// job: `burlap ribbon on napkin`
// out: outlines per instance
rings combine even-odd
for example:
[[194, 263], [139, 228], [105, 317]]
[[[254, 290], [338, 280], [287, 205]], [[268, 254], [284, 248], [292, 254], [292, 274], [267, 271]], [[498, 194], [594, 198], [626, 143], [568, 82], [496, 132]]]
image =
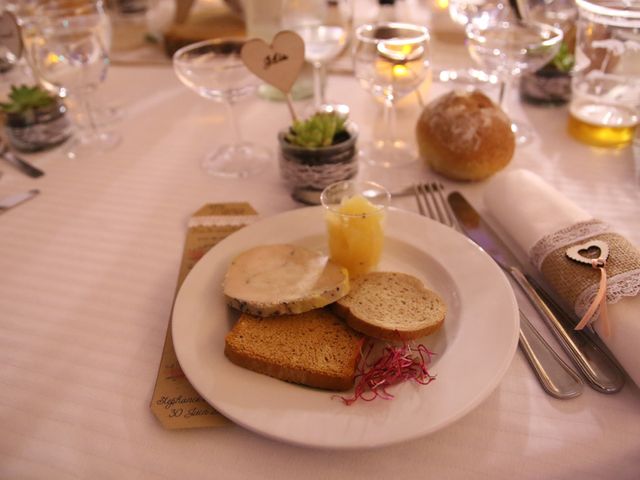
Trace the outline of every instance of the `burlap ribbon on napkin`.
[[589, 222], [583, 222], [562, 230], [542, 239], [532, 248], [531, 258], [553, 290], [569, 305], [573, 306], [576, 314], [580, 317], [586, 312], [596, 295], [600, 279], [600, 272], [589, 265], [576, 262], [567, 257], [566, 252], [568, 248], [587, 244], [594, 239], [606, 242], [609, 247], [609, 255], [606, 262], [607, 284], [607, 303], [614, 303], [623, 297], [637, 295], [640, 290], [640, 251], [624, 237], [614, 232], [609, 231], [609, 227], [602, 222], [594, 220]]

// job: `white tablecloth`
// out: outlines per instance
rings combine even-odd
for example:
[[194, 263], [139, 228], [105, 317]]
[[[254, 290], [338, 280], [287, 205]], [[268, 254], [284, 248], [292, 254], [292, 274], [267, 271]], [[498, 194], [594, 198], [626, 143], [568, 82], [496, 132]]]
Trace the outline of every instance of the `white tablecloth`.
[[[207, 202], [249, 201], [263, 217], [297, 207], [280, 179], [276, 161], [263, 175], [245, 180], [219, 180], [202, 173], [198, 161], [205, 150], [231, 135], [223, 107], [196, 96], [181, 85], [169, 67], [114, 67], [104, 87], [104, 97], [124, 109], [122, 145], [111, 153], [70, 161], [57, 150], [29, 157], [47, 173], [39, 180], [28, 179], [1, 162], [0, 197], [34, 187], [43, 191], [39, 197], [0, 216], [0, 478], [127, 478], [280, 478], [284, 479], [347, 478], [636, 479], [640, 474], [640, 391], [630, 381], [618, 395], [605, 396], [586, 387], [583, 396], [569, 401], [554, 400], [543, 392], [519, 350], [501, 384], [485, 402], [458, 422], [425, 438], [382, 449], [348, 452], [312, 450], [269, 440], [235, 425], [197, 430], [170, 431], [163, 429], [148, 409], [169, 317], [188, 217]], [[513, 97], [509, 105], [514, 117], [527, 121], [537, 131], [534, 144], [517, 150], [510, 168], [526, 168], [536, 172], [590, 212], [614, 225], [635, 244], [640, 244], [640, 187], [630, 150], [598, 150], [577, 143], [565, 134], [566, 109], [522, 107]], [[257, 99], [237, 105], [245, 136], [276, 149], [276, 132], [288, 122], [286, 105]], [[348, 76], [330, 77], [328, 97], [349, 103], [364, 142], [381, 123], [380, 107]], [[409, 168], [388, 174], [365, 168], [361, 175], [382, 181], [391, 188], [433, 176], [421, 163]], [[414, 96], [398, 105], [399, 132], [411, 141], [419, 109]], [[459, 189], [482, 211], [482, 184], [446, 184], [449, 189]], [[412, 198], [395, 200], [395, 206], [416, 210]], [[427, 99], [447, 90], [448, 85], [434, 84]]]

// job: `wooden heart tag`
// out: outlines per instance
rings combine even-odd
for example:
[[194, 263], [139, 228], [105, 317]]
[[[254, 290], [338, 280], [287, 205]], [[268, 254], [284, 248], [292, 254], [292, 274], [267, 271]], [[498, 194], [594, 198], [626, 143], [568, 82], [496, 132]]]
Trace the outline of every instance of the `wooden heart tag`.
[[[566, 255], [571, 259], [575, 261], [589, 265], [593, 265], [594, 259], [598, 265], [604, 265], [609, 255], [609, 247], [606, 242], [598, 240], [592, 240], [583, 244], [572, 246], [566, 250]], [[599, 252], [597, 257], [593, 256], [587, 256], [597, 250]]]
[[609, 255], [609, 247], [606, 242], [599, 240], [590, 240], [584, 243], [567, 248], [565, 252], [570, 259], [580, 263], [586, 264], [600, 271], [600, 280], [598, 290], [594, 299], [589, 308], [575, 327], [576, 330], [581, 330], [593, 320], [599, 310], [599, 318], [602, 322], [602, 330], [605, 336], [609, 336], [610, 328], [607, 311], [607, 300], [606, 296], [607, 286], [607, 275], [605, 267], [606, 262]]
[[281, 31], [275, 35], [271, 45], [260, 39], [251, 39], [244, 44], [241, 51], [241, 58], [248, 69], [261, 79], [285, 93], [289, 93], [304, 66], [304, 56], [305, 48], [303, 39], [293, 31]]
[[4, 47], [16, 57], [20, 58], [23, 50], [23, 46], [20, 28], [14, 15], [10, 11], [5, 11], [0, 16], [0, 46]]

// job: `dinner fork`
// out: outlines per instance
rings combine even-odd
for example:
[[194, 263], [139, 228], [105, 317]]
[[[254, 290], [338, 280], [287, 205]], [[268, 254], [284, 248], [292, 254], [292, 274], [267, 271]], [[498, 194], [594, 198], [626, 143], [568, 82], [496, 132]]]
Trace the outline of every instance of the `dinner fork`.
[[[520, 309], [519, 314], [520, 318], [519, 345], [545, 391], [555, 398], [564, 399], [574, 398], [582, 393], [583, 382], [577, 374], [552, 348], [527, 318]], [[445, 198], [443, 185], [437, 181], [414, 185], [414, 191], [419, 213], [456, 230], [462, 232], [457, 220]]]

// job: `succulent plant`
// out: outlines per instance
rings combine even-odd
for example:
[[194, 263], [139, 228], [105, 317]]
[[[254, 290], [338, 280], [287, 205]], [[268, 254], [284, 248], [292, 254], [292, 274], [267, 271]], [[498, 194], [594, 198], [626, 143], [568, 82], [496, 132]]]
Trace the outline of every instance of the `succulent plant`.
[[294, 121], [286, 136], [286, 140], [292, 144], [306, 148], [319, 148], [329, 146], [342, 140], [345, 136], [349, 137], [346, 128], [347, 117], [334, 112], [327, 113], [326, 112], [317, 113], [305, 120], [301, 121]]
[[575, 58], [569, 49], [568, 45], [563, 41], [558, 52], [551, 62], [554, 67], [558, 70], [566, 73], [570, 72], [573, 67], [575, 63]]
[[48, 106], [56, 102], [56, 98], [44, 89], [38, 86], [30, 86], [24, 85], [18, 86], [12, 85], [10, 90], [8, 102], [0, 102], [0, 108], [6, 113], [14, 113], [18, 114], [27, 112], [31, 110]]

